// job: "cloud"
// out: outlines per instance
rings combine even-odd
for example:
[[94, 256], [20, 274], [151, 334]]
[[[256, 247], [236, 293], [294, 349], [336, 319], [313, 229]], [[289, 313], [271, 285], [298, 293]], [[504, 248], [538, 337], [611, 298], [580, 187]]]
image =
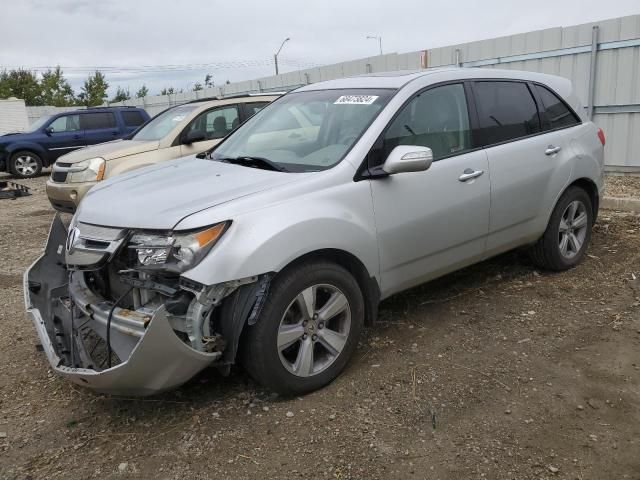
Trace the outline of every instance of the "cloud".
[[56, 11], [61, 12], [70, 16], [82, 16], [106, 18], [112, 20], [120, 20], [126, 18], [127, 11], [115, 2], [90, 0], [58, 0], [54, 1], [42, 0], [30, 0], [29, 3], [33, 9], [49, 11]]
[[[102, 67], [113, 90], [118, 86], [129, 87], [133, 93], [143, 82], [154, 92], [167, 85], [186, 89], [188, 85], [203, 80], [206, 73], [212, 73], [216, 84], [273, 74], [273, 55], [285, 37], [290, 37], [281, 54], [281, 72], [297, 69], [295, 65], [333, 63], [377, 54], [378, 43], [365, 39], [367, 35], [383, 36], [384, 52], [406, 52], [549, 27], [574, 24], [640, 12], [637, 0], [618, 0], [614, 3], [595, 0], [540, 0], [534, 3], [515, 2], [510, 0], [438, 2], [421, 0], [372, 0], [326, 1], [274, 0], [266, 2], [203, 0], [46, 0], [6, 1], [0, 16], [0, 66], [39, 67], [61, 65], [77, 89], [91, 68]], [[144, 70], [143, 66], [175, 66], [161, 72]], [[194, 64], [208, 64], [197, 69]]]

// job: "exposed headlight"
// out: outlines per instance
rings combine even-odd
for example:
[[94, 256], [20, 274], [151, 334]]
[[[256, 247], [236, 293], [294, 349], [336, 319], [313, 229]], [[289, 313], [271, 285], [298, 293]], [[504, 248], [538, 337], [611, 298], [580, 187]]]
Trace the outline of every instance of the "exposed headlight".
[[173, 232], [167, 235], [141, 232], [135, 234], [131, 237], [129, 248], [136, 250], [138, 265], [142, 267], [161, 269], [180, 273], [192, 268], [202, 260], [226, 230], [230, 222], [223, 222], [201, 230], [186, 232]]
[[69, 172], [68, 179], [68, 183], [77, 183], [91, 181], [101, 181], [104, 176], [106, 161], [102, 158], [98, 157], [79, 162], [73, 165]]

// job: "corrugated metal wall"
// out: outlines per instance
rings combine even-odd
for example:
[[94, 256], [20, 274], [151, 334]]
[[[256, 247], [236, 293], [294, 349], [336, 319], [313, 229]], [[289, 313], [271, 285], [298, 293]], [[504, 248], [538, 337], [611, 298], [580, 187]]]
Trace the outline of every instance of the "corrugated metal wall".
[[239, 94], [275, 91], [287, 91], [300, 86], [311, 83], [373, 72], [400, 70], [416, 70], [421, 68], [420, 59], [420, 52], [410, 52], [412, 53], [400, 54], [394, 53], [330, 65], [285, 73], [277, 75], [223, 85], [194, 92], [186, 92], [167, 95], [148, 96], [144, 98], [115, 103], [111, 105], [129, 105], [143, 107], [152, 116], [171, 106], [200, 98], [235, 95]]
[[12, 132], [22, 131], [29, 125], [26, 113], [24, 100], [11, 98], [13, 99], [0, 100], [0, 135]]
[[[585, 48], [592, 44], [593, 27], [598, 27], [596, 64], [593, 101], [595, 114], [593, 119], [605, 132], [607, 138], [606, 157], [608, 169], [622, 171], [640, 170], [640, 41], [640, 15], [630, 16], [575, 26], [542, 30], [476, 42], [428, 50], [428, 67], [434, 67], [455, 64], [457, 59], [464, 66], [480, 66], [541, 72], [563, 76], [571, 80], [583, 105], [589, 106], [590, 51]], [[526, 58], [530, 56], [547, 58]]]
[[46, 115], [50, 115], [63, 112], [76, 110], [85, 108], [83, 107], [66, 107], [44, 106], [36, 106], [32, 107], [27, 107], [27, 113], [28, 119], [30, 124], [41, 117]]
[[578, 95], [586, 107], [589, 103], [591, 52], [593, 27], [597, 26], [598, 30], [594, 93], [594, 121], [604, 129], [607, 137], [606, 158], [608, 169], [619, 171], [640, 171], [640, 14], [575, 26], [553, 28], [463, 44], [399, 54], [393, 53], [230, 84], [200, 91], [164, 96], [154, 96], [118, 103], [120, 104], [141, 106], [153, 115], [168, 107], [198, 98], [293, 89], [301, 85], [348, 76], [374, 72], [428, 68], [456, 64], [466, 67], [480, 66], [537, 71], [564, 76], [572, 80]]

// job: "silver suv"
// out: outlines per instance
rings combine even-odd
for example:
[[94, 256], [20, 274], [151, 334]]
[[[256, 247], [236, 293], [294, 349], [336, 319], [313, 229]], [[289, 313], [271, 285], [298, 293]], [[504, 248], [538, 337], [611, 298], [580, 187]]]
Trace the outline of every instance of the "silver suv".
[[342, 79], [305, 86], [274, 101], [204, 155], [162, 163], [102, 182], [90, 190], [67, 229], [59, 217], [54, 221], [45, 253], [25, 274], [25, 303], [54, 370], [72, 381], [106, 393], [146, 395], [177, 386], [211, 364], [225, 373], [238, 360], [258, 382], [282, 394], [300, 394], [324, 386], [340, 373], [355, 350], [362, 326], [374, 322], [379, 302], [397, 292], [516, 247], [529, 246], [535, 263], [546, 269], [565, 270], [583, 260], [603, 189], [603, 134], [585, 115], [567, 79], [528, 72], [473, 69], [447, 69], [419, 72], [399, 72]]

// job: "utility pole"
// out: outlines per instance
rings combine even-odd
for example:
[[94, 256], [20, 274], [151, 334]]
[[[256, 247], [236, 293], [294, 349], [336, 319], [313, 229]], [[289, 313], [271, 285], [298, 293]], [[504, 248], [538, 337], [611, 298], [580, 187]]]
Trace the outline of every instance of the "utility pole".
[[274, 55], [275, 70], [275, 74], [278, 75], [279, 74], [278, 63], [278, 56], [283, 47], [286, 42], [290, 40], [290, 39], [288, 36], [282, 43], [280, 47], [276, 53]]
[[373, 39], [378, 41], [379, 45], [379, 52], [381, 56], [383, 54], [382, 45], [382, 37], [380, 36], [368, 36], [365, 38], [369, 39]]

